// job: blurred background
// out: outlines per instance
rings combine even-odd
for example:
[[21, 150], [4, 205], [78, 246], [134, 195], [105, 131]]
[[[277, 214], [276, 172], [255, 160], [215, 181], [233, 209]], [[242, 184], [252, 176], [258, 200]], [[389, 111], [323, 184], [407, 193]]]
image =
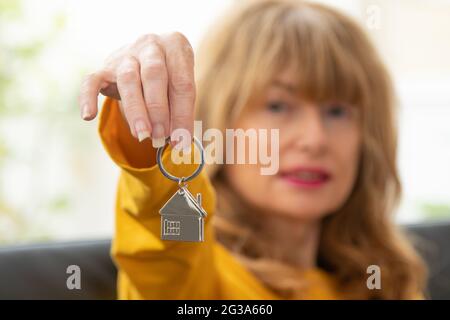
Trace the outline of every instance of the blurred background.
[[[195, 49], [209, 25], [233, 0], [186, 1], [178, 0], [155, 1], [149, 0], [108, 1], [104, 0], [79, 1], [73, 0], [0, 0], [0, 244], [108, 237], [112, 236], [115, 193], [118, 171], [102, 148], [97, 132], [97, 121], [83, 122], [78, 115], [77, 96], [81, 79], [86, 74], [99, 68], [110, 52], [146, 33], [180, 31], [186, 35]], [[321, 1], [340, 8], [360, 21], [373, 39], [394, 77], [401, 106], [399, 164], [404, 190], [403, 199], [396, 218], [399, 223], [410, 223], [450, 219], [450, 0], [354, 0], [336, 1]]]

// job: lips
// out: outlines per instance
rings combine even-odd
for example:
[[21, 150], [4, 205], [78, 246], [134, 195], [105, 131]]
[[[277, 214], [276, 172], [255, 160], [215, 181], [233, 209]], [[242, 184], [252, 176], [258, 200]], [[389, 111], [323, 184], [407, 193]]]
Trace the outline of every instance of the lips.
[[292, 185], [300, 187], [313, 188], [317, 188], [322, 186], [329, 182], [331, 178], [331, 174], [326, 170], [322, 168], [312, 167], [302, 167], [284, 171], [280, 173], [280, 177], [286, 182]]

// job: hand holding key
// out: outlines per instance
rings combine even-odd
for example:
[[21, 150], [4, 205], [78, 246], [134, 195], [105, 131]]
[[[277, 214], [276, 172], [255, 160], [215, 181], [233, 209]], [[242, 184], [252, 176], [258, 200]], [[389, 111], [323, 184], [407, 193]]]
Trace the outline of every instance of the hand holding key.
[[[192, 47], [186, 37], [178, 32], [161, 35], [152, 34], [144, 35], [132, 44], [125, 46], [110, 55], [101, 69], [87, 76], [83, 82], [79, 98], [81, 117], [85, 120], [91, 120], [95, 118], [98, 112], [98, 93], [120, 100], [121, 111], [130, 128], [131, 134], [140, 141], [151, 137], [153, 147], [158, 148], [165, 144], [165, 138], [171, 135], [175, 129], [186, 129], [193, 136], [195, 92], [194, 65], [194, 55]], [[189, 147], [191, 142], [183, 139], [181, 147]], [[173, 146], [178, 142], [172, 140]]]

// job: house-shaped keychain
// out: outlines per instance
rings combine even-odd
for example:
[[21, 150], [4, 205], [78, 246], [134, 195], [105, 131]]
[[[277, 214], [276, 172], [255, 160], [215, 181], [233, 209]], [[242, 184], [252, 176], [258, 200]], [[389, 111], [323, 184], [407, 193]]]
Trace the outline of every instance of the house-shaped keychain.
[[167, 202], [160, 210], [159, 212], [161, 216], [161, 240], [168, 240], [189, 241], [200, 242], [204, 240], [204, 219], [207, 215], [206, 211], [202, 208], [201, 193], [197, 194], [197, 198], [194, 198], [192, 194], [188, 191], [186, 187], [181, 187]]

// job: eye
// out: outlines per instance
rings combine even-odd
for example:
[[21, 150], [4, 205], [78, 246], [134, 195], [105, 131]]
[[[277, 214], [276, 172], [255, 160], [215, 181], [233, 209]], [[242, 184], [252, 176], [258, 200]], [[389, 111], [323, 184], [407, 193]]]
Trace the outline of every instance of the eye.
[[331, 104], [326, 107], [326, 114], [334, 118], [340, 118], [344, 117], [348, 115], [348, 111], [346, 107], [340, 104]]
[[276, 113], [280, 113], [288, 110], [288, 105], [283, 102], [279, 101], [274, 101], [267, 103], [267, 109], [269, 112]]

